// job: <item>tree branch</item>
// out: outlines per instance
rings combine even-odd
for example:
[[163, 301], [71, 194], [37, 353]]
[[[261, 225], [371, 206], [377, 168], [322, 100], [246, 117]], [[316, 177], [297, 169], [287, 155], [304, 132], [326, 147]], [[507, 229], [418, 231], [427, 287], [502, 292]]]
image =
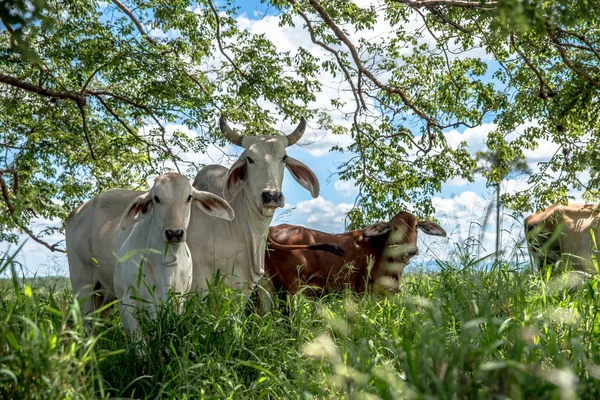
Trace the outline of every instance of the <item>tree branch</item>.
[[12, 76], [0, 74], [0, 82], [41, 95], [47, 97], [72, 100], [78, 104], [84, 105], [86, 101], [85, 95], [81, 93], [70, 91], [64, 91], [60, 92], [40, 87]]
[[126, 14], [136, 26], [138, 30], [146, 40], [148, 40], [151, 44], [156, 45], [156, 41], [152, 38], [147, 33], [140, 22], [126, 6], [118, 0], [111, 0], [114, 4]]
[[116, 113], [104, 100], [101, 96], [97, 95], [95, 96], [98, 100], [105, 108], [121, 125], [131, 136], [145, 145], [148, 157], [148, 162], [154, 173], [158, 171], [152, 162], [150, 148], [154, 147], [158, 147], [147, 141], [135, 133]]
[[91, 138], [89, 132], [85, 110], [85, 106], [80, 104], [77, 104], [79, 110], [81, 115], [82, 121], [82, 125], [87, 145], [90, 152], [90, 155], [93, 160], [96, 160], [95, 154], [92, 145]]
[[241, 74], [245, 78], [247, 78], [245, 72], [241, 70], [225, 51], [222, 42], [220, 27], [220, 17], [216, 8], [212, 0], [208, 0], [208, 3], [211, 9], [216, 21], [216, 37], [219, 49], [221, 53], [229, 62], [237, 72]]
[[[428, 7], [428, 9], [433, 15], [437, 16], [440, 20], [446, 24], [450, 25], [463, 33], [467, 34], [471, 34], [474, 32], [464, 27], [458, 23], [450, 19], [445, 13], [441, 11], [439, 7]], [[416, 11], [419, 8], [415, 8]]]
[[549, 37], [555, 45], [562, 59], [566, 66], [574, 72], [582, 77], [595, 87], [600, 89], [600, 82], [596, 80], [585, 71], [574, 64], [576, 63], [569, 59], [567, 54], [559, 39], [550, 27], [547, 32]]
[[27, 227], [23, 225], [15, 215], [15, 208], [10, 199], [8, 188], [2, 176], [3, 174], [8, 173], [13, 174], [13, 194], [16, 195], [18, 190], [18, 175], [16, 171], [10, 167], [6, 169], [0, 169], [0, 192], [7, 207], [12, 221], [22, 230], [30, 236], [33, 240], [54, 252], [66, 253], [66, 251], [56, 247], [58, 243], [51, 245], [38, 237]]
[[513, 46], [518, 55], [523, 59], [525, 63], [535, 74], [538, 79], [540, 92], [541, 94], [545, 90], [546, 84], [541, 73], [523, 52], [520, 51], [517, 45], [514, 33], [510, 33], [510, 39]]
[[417, 8], [421, 8], [423, 7], [427, 8], [437, 6], [445, 6], [459, 8], [473, 9], [492, 10], [496, 8], [499, 2], [493, 1], [484, 2], [482, 1], [472, 1], [450, 0], [392, 0], [396, 3], [407, 5], [411, 7]]
[[167, 152], [174, 164], [178, 172], [181, 173], [179, 166], [177, 163], [177, 158], [172, 152], [166, 141], [165, 135], [166, 131], [164, 127], [159, 120], [154, 114], [150, 108], [146, 106], [136, 102], [126, 97], [110, 92], [102, 90], [89, 90], [85, 92], [89, 94], [96, 96], [103, 95], [109, 96], [121, 100], [134, 106], [142, 109], [147, 112], [149, 116], [153, 119], [158, 126], [161, 133], [161, 138]]
[[[351, 87], [356, 102], [361, 105], [363, 109], [367, 109], [367, 107], [361, 92], [360, 90], [356, 88], [352, 79], [350, 73], [347, 68], [344, 64], [339, 52], [334, 49], [323, 42], [317, 39], [314, 27], [304, 12], [298, 10], [298, 14], [304, 19], [310, 34], [312, 42], [318, 45], [335, 56], [337, 62], [345, 76], [347, 81]], [[295, 4], [294, 0], [290, 3]]]
[[339, 40], [345, 44], [349, 51], [358, 69], [379, 88], [391, 94], [399, 95], [405, 105], [415, 112], [420, 117], [426, 121], [428, 125], [438, 127], [440, 126], [438, 122], [428, 116], [413, 103], [405, 92], [401, 88], [388, 86], [379, 81], [363, 64], [356, 48], [354, 45], [344, 33], [336, 24], [317, 0], [309, 0], [309, 2], [321, 17], [327, 26], [329, 26]]

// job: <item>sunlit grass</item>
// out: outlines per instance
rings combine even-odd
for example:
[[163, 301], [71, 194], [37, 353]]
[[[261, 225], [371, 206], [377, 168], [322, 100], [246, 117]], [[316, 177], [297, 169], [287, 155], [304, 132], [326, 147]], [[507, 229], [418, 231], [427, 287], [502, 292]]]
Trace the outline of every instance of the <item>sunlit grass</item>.
[[[440, 263], [439, 272], [406, 274], [402, 280], [402, 294], [388, 297], [367, 295], [362, 298], [352, 293], [331, 295], [317, 301], [300, 295], [282, 300], [272, 313], [262, 316], [243, 297], [220, 284], [212, 287], [206, 300], [191, 294], [170, 299], [155, 321], [141, 320], [144, 341], [136, 343], [122, 331], [117, 311], [108, 320], [92, 317], [93, 334], [87, 335], [69, 288], [40, 279], [25, 281], [17, 277], [0, 281], [0, 398], [106, 398], [110, 397], [159, 398], [459, 398], [600, 398], [600, 329], [598, 319], [598, 277], [567, 274], [556, 277], [531, 275], [499, 264], [483, 270], [467, 260], [460, 263]], [[10, 259], [3, 259], [0, 267], [12, 278]], [[172, 312], [173, 302], [181, 303], [181, 314]]]

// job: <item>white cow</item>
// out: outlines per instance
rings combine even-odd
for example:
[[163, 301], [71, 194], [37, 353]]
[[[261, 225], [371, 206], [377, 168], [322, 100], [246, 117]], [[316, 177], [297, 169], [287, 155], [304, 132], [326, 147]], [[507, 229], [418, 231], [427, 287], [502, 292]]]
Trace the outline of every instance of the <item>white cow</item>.
[[[168, 284], [175, 284], [177, 291], [186, 285], [185, 280], [180, 274], [179, 267], [174, 268], [186, 251], [185, 239], [190, 216], [193, 212], [231, 220], [234, 216], [233, 210], [223, 199], [211, 193], [202, 192], [193, 188], [187, 178], [178, 174], [166, 174], [156, 178], [153, 188], [147, 192], [116, 189], [101, 193], [72, 212], [67, 220], [66, 231], [66, 240], [71, 281], [73, 290], [82, 302], [82, 311], [84, 315], [115, 299], [115, 292], [121, 298], [128, 297], [127, 290], [131, 283], [136, 282], [141, 259], [145, 260], [142, 268], [146, 281], [157, 287], [157, 295], [164, 296]], [[131, 318], [124, 315], [124, 323], [132, 328]], [[189, 255], [182, 259], [189, 263]], [[91, 298], [93, 290], [98, 292]], [[115, 269], [118, 260], [119, 269]]]
[[[210, 217], [212, 210], [204, 208], [204, 212], [192, 208], [187, 240], [192, 256], [194, 268], [193, 285], [200, 290], [206, 289], [206, 280], [212, 280], [217, 270], [227, 275], [227, 282], [231, 287], [250, 289], [259, 281], [264, 272], [264, 254], [268, 229], [275, 209], [285, 205], [281, 187], [285, 168], [289, 170], [295, 180], [317, 197], [319, 192], [319, 183], [313, 172], [304, 164], [286, 155], [285, 148], [297, 142], [303, 134], [306, 124], [303, 118], [292, 134], [285, 136], [271, 136], [243, 137], [231, 130], [222, 116], [220, 123], [222, 133], [233, 143], [246, 149], [230, 169], [215, 165], [208, 166], [199, 172], [194, 182], [196, 188], [230, 199], [237, 218], [230, 222]], [[98, 308], [114, 299], [113, 280], [115, 257], [114, 239], [119, 220], [129, 204], [143, 192], [113, 189], [98, 196], [72, 212], [66, 224], [66, 241], [71, 279], [73, 291], [83, 298], [88, 297], [94, 291], [93, 301], [84, 302], [84, 313]]]
[[[222, 196], [230, 203], [236, 214], [236, 218], [231, 221], [211, 219], [203, 215], [195, 215], [190, 222], [190, 245], [194, 266], [193, 286], [200, 291], [205, 289], [219, 269], [228, 286], [249, 291], [264, 275], [264, 259], [268, 230], [276, 208], [285, 206], [282, 190], [283, 175], [286, 168], [297, 182], [309, 191], [315, 199], [319, 193], [319, 182], [315, 175], [306, 165], [286, 155], [286, 148], [299, 140], [304, 132], [307, 122], [302, 118], [297, 128], [288, 136], [242, 136], [232, 130], [227, 124], [225, 118], [221, 116], [220, 123], [221, 131], [228, 140], [245, 149], [230, 169], [219, 165], [210, 165], [199, 171], [194, 181], [194, 187]], [[201, 241], [205, 246], [195, 245]]]
[[134, 313], [135, 308], [146, 308], [151, 317], [155, 316], [157, 304], [167, 301], [169, 290], [181, 293], [189, 292], [192, 281], [192, 261], [190, 252], [186, 242], [186, 232], [189, 223], [192, 203], [198, 202], [202, 207], [214, 209], [222, 217], [229, 220], [233, 219], [235, 213], [226, 202], [211, 193], [199, 191], [192, 187], [187, 177], [179, 174], [169, 173], [156, 178], [151, 190], [139, 196], [128, 206], [121, 219], [116, 241], [117, 257], [114, 275], [114, 291], [119, 300], [123, 327], [129, 331], [136, 331], [138, 326]]

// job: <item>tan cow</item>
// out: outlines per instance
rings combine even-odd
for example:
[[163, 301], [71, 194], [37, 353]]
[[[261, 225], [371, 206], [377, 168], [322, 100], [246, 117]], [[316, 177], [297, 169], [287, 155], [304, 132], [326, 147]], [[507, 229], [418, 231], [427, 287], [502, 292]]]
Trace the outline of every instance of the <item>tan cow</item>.
[[598, 207], [593, 204], [572, 204], [566, 205], [556, 204], [529, 216], [524, 221], [524, 226], [531, 262], [533, 266], [539, 270], [545, 265], [555, 264], [559, 260], [565, 261], [574, 269], [590, 272], [594, 270], [592, 257], [597, 254], [597, 248], [592, 238], [591, 232], [593, 232], [596, 240], [600, 240], [599, 229], [599, 218]]

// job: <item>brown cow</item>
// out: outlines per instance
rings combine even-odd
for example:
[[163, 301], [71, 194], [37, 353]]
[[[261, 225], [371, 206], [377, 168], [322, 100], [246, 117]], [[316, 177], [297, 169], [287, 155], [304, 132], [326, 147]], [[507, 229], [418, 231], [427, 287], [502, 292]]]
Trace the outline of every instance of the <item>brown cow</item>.
[[[390, 222], [374, 224], [364, 229], [340, 234], [330, 234], [298, 226], [284, 225], [270, 227], [268, 239], [269, 248], [265, 257], [265, 274], [270, 280], [270, 285], [263, 281], [263, 287], [273, 294], [273, 290], [284, 290], [295, 294], [304, 284], [318, 289], [317, 295], [343, 290], [347, 286], [360, 294], [375, 284], [384, 286], [393, 291], [398, 291], [398, 281], [407, 263], [418, 253], [417, 242], [417, 228], [430, 235], [446, 236], [446, 232], [437, 224], [429, 221], [420, 221], [413, 215], [407, 212], [400, 212]], [[342, 256], [332, 253], [341, 249], [346, 253]], [[368, 269], [372, 265], [370, 275]]]
[[597, 249], [592, 239], [591, 231], [593, 231], [596, 240], [600, 240], [599, 230], [600, 222], [598, 206], [593, 204], [571, 204], [567, 205], [555, 204], [526, 218], [524, 222], [525, 232], [532, 266], [540, 270], [545, 265], [551, 265], [562, 259], [564, 255], [569, 257], [568, 263], [574, 270], [593, 271], [592, 255], [597, 254]]

